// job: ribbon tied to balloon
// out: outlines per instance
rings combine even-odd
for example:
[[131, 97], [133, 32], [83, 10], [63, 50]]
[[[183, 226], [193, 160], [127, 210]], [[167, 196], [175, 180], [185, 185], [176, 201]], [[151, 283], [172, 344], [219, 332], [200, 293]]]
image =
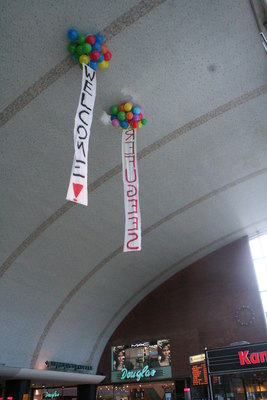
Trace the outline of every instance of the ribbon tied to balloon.
[[139, 183], [137, 159], [137, 131], [144, 125], [146, 125], [147, 121], [143, 116], [144, 112], [142, 108], [133, 104], [133, 103], [129, 101], [118, 106], [114, 105], [110, 107], [111, 121], [112, 125], [121, 129], [122, 137], [122, 174], [124, 186], [125, 229], [123, 251], [125, 252], [141, 250], [141, 220], [139, 196]]
[[87, 169], [90, 132], [93, 117], [93, 113], [96, 94], [96, 73], [97, 69], [107, 69], [109, 65], [109, 61], [112, 56], [107, 46], [104, 42], [103, 36], [99, 34], [95, 35], [88, 34], [86, 35], [79, 35], [78, 31], [72, 28], [68, 32], [68, 37], [70, 41], [68, 49], [74, 61], [78, 63], [83, 71], [81, 90], [80, 96], [75, 118], [74, 129], [74, 156], [67, 195], [66, 199], [81, 204], [88, 206], [87, 179]]

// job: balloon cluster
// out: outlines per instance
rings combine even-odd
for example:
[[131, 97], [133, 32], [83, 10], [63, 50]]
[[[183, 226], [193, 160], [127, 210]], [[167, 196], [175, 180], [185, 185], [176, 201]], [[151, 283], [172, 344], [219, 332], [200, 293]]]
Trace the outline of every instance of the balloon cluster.
[[68, 32], [68, 37], [70, 41], [68, 48], [70, 54], [75, 62], [79, 61], [80, 65], [85, 64], [90, 66], [93, 70], [102, 69], [107, 69], [109, 65], [109, 61], [113, 57], [107, 46], [104, 42], [103, 36], [99, 34], [93, 35], [89, 34], [85, 35], [80, 35], [76, 29], [72, 28]]
[[144, 111], [143, 108], [135, 105], [130, 101], [125, 103], [118, 106], [114, 105], [110, 106], [111, 121], [112, 125], [121, 129], [128, 129], [132, 128], [134, 129], [138, 129], [147, 124], [147, 120], [143, 116]]

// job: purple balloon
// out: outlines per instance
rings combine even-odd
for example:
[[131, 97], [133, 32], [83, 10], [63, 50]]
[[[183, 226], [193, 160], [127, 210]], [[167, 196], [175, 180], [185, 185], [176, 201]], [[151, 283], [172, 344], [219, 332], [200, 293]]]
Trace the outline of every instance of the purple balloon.
[[134, 114], [133, 117], [134, 122], [135, 121], [139, 121], [139, 114]]
[[118, 119], [113, 119], [112, 121], [112, 125], [115, 127], [119, 126], [120, 123]]

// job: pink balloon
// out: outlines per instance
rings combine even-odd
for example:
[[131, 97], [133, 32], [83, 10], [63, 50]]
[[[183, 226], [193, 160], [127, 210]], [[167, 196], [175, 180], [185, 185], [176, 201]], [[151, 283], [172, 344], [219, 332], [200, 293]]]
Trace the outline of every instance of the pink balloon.
[[113, 119], [112, 121], [112, 125], [115, 127], [119, 126], [119, 120], [117, 119]]

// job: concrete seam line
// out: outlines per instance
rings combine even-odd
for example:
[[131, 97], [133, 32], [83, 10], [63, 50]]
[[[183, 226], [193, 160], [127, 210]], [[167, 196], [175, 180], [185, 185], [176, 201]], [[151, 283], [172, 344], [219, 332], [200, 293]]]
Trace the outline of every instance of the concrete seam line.
[[[41, 77], [3, 110], [0, 114], [0, 128], [4, 125], [17, 113], [25, 107], [45, 90], [73, 67], [76, 65], [73, 61], [70, 56], [69, 55]], [[100, 32], [104, 37], [106, 42], [107, 41], [114, 37], [143, 17], [149, 13], [156, 7], [165, 2], [167, 0], [142, 0], [111, 23]]]
[[[267, 85], [264, 85], [236, 98], [201, 116], [188, 123], [167, 135], [141, 150], [137, 155], [139, 160], [150, 154], [171, 141], [199, 126], [234, 108], [243, 104], [263, 94], [267, 91]], [[38, 237], [53, 223], [73, 207], [76, 203], [66, 202], [31, 233], [6, 259], [0, 267], [0, 279], [17, 258]], [[118, 164], [95, 181], [88, 185], [88, 191], [91, 193], [122, 170], [121, 164]]]

